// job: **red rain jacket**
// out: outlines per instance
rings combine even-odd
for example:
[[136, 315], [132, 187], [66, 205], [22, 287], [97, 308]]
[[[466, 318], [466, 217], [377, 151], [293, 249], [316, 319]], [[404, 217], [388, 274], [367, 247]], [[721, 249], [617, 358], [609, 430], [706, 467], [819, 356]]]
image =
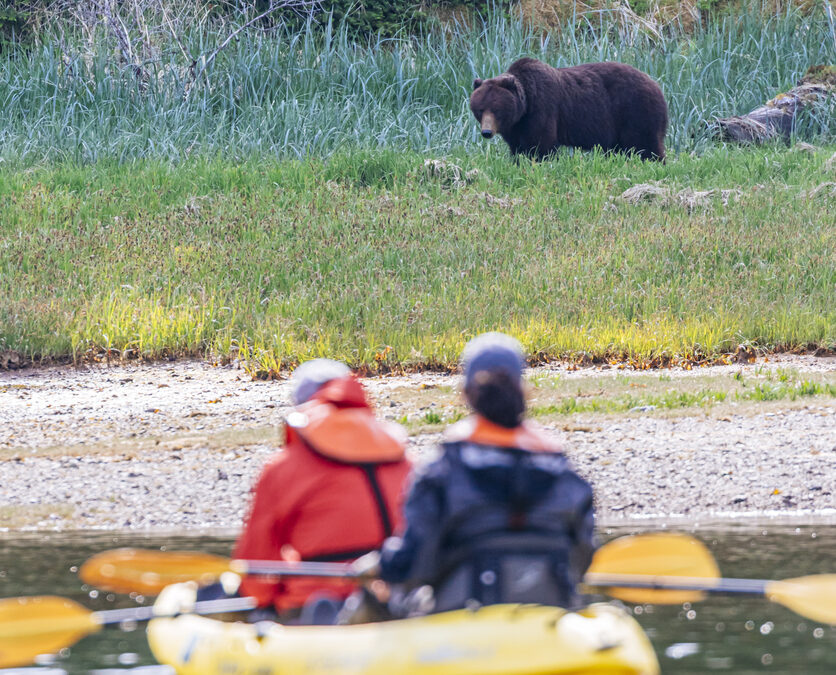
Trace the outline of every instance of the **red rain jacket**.
[[[376, 420], [361, 384], [352, 376], [329, 381], [308, 401], [287, 416], [285, 450], [266, 465], [254, 489], [250, 511], [234, 552], [234, 558], [255, 560], [349, 561], [380, 547], [384, 539], [401, 525], [401, 508], [405, 483], [411, 468], [404, 454], [406, 435], [400, 425]], [[239, 593], [257, 598], [260, 606], [274, 605], [278, 611], [301, 607], [313, 591], [327, 591], [339, 597], [346, 597], [355, 589], [353, 584], [337, 580], [290, 578], [276, 581], [264, 578], [244, 578]]]

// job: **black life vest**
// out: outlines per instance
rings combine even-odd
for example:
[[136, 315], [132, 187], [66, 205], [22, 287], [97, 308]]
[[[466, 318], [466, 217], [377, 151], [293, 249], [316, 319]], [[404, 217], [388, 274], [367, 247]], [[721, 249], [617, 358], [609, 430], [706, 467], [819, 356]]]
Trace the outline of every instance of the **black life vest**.
[[562, 454], [481, 445], [466, 441], [443, 444], [446, 469], [440, 492], [442, 518], [433, 540], [424, 547], [414, 569], [418, 582], [434, 587], [435, 611], [444, 611], [473, 604], [522, 603], [534, 602], [568, 607], [576, 603], [575, 586], [589, 562], [591, 543], [578, 541], [581, 522], [587, 517], [591, 519], [592, 495], [589, 485], [575, 474]]

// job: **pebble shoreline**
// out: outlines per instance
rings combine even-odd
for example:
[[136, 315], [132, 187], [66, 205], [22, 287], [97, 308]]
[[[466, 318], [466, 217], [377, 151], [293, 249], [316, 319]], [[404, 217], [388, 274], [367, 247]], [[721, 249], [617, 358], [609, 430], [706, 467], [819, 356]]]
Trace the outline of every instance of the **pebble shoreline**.
[[[169, 363], [34, 369], [0, 373], [0, 532], [51, 530], [143, 530], [200, 533], [238, 530], [247, 507], [249, 490], [264, 463], [279, 448], [279, 425], [290, 408], [288, 381], [253, 381], [242, 369], [191, 361]], [[599, 524], [628, 524], [649, 519], [689, 524], [734, 518], [777, 517], [836, 524], [836, 399], [818, 396], [802, 405], [766, 405], [762, 411], [716, 417], [702, 413], [673, 416], [633, 413], [614, 416], [572, 415], [572, 424], [546, 424], [560, 437], [573, 464], [594, 486]], [[365, 379], [381, 415], [396, 417], [410, 411], [395, 408], [387, 394], [398, 387], [447, 386], [458, 382], [456, 375], [421, 374]], [[432, 456], [439, 433], [426, 433], [411, 437], [410, 456], [419, 463]], [[810, 369], [836, 377], [836, 358], [787, 357], [798, 370]], [[565, 377], [585, 377], [595, 370], [565, 371]], [[749, 366], [716, 366], [720, 369], [765, 367], [763, 363]], [[670, 371], [672, 379], [691, 376], [686, 372]]]

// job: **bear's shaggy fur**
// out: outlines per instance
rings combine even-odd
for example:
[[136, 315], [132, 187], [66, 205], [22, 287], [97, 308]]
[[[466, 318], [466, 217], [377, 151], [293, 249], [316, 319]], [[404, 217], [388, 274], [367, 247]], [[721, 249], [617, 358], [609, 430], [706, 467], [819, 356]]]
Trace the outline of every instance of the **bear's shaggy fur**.
[[645, 74], [629, 65], [612, 62], [586, 64], [558, 69], [532, 58], [523, 58], [513, 63], [503, 75], [486, 80], [474, 79], [470, 103], [472, 112], [481, 125], [482, 135], [488, 139], [498, 132], [510, 147], [511, 153], [543, 158], [563, 145], [589, 150], [597, 146], [606, 151], [636, 153], [643, 159], [665, 160], [664, 140], [668, 123], [667, 103], [658, 84]]

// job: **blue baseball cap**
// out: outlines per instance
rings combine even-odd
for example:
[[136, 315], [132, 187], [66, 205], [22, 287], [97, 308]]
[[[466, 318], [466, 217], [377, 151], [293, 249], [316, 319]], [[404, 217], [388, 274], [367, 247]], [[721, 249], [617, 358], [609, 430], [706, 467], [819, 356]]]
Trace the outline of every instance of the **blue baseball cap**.
[[491, 372], [503, 371], [516, 380], [521, 380], [523, 371], [526, 365], [522, 347], [517, 340], [505, 334], [498, 332], [489, 332], [475, 337], [466, 345], [462, 355], [462, 360], [465, 379], [465, 388], [471, 384], [476, 373], [484, 371]]

